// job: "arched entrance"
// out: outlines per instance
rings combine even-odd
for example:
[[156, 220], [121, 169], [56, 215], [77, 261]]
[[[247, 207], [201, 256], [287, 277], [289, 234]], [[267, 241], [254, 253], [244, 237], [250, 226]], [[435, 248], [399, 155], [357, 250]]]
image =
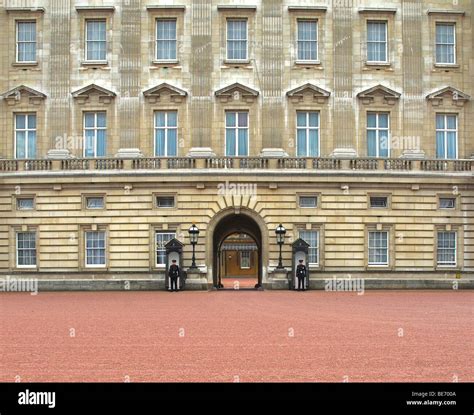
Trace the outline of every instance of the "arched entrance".
[[217, 288], [222, 288], [223, 259], [222, 252], [224, 247], [224, 243], [236, 235], [246, 235], [252, 242], [255, 246], [255, 258], [257, 265], [255, 283], [255, 288], [261, 288], [264, 279], [265, 271], [264, 263], [265, 265], [268, 253], [263, 245], [262, 241], [268, 240], [267, 232], [265, 224], [261, 218], [254, 212], [247, 209], [243, 209], [238, 211], [232, 208], [220, 212], [214, 217], [209, 226], [208, 239], [208, 246], [211, 258], [209, 258], [212, 268], [212, 285]]
[[259, 248], [255, 239], [250, 235], [246, 233], [233, 233], [223, 240], [217, 248], [218, 264], [218, 288], [255, 288], [258, 286], [259, 260]]

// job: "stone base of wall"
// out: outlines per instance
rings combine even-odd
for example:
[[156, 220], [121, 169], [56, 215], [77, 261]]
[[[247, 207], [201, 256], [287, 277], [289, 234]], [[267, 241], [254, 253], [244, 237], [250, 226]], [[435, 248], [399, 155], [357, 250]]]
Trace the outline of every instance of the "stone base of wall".
[[[106, 291], [165, 290], [164, 276], [154, 276], [147, 274], [140, 276], [120, 276], [96, 278], [88, 278], [81, 275], [72, 276], [42, 275], [38, 278], [38, 274], [22, 275], [13, 275], [0, 275], [0, 292], [31, 291], [32, 284], [24, 284], [25, 281], [37, 280], [38, 291]], [[404, 274], [399, 276], [392, 272], [388, 277], [356, 275], [352, 274], [350, 279], [347, 274], [333, 275], [319, 275], [310, 279], [309, 289], [335, 291], [354, 291], [378, 289], [474, 289], [474, 274], [461, 274], [459, 277], [433, 274], [423, 275]], [[198, 278], [187, 278], [185, 290], [209, 290], [214, 289], [204, 276]], [[288, 280], [279, 278], [270, 278], [267, 282], [263, 283], [263, 288], [269, 290], [289, 290]]]

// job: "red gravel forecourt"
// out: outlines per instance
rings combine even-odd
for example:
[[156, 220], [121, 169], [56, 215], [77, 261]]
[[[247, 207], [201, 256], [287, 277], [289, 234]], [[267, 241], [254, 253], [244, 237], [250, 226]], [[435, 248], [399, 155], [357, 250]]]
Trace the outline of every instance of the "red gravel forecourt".
[[342, 382], [393, 381], [474, 382], [474, 293], [467, 291], [367, 291], [362, 295], [352, 292], [334, 292], [246, 291], [214, 292], [40, 292], [37, 296], [26, 293], [0, 293], [0, 381], [5, 382], [82, 382], [202, 381], [243, 382], [266, 381]]

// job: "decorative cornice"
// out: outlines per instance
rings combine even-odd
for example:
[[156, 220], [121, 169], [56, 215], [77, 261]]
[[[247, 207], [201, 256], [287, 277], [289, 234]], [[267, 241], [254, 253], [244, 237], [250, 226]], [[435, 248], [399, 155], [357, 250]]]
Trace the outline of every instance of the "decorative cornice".
[[184, 90], [174, 86], [167, 83], [162, 83], [149, 89], [144, 91], [143, 92], [144, 97], [152, 102], [156, 102], [160, 101], [163, 92], [167, 92], [169, 95], [171, 100], [175, 102], [180, 102], [189, 94]]
[[19, 102], [24, 94], [28, 97], [31, 104], [37, 105], [46, 98], [45, 94], [39, 91], [24, 85], [21, 85], [9, 90], [2, 94], [3, 99], [6, 101], [8, 105], [14, 105]]
[[385, 103], [392, 105], [400, 98], [401, 94], [389, 88], [379, 84], [373, 87], [358, 93], [357, 96], [365, 104], [369, 104], [373, 102], [377, 96], [382, 95]]
[[256, 5], [218, 5], [217, 8], [218, 11], [256, 11], [257, 7]]
[[183, 11], [187, 8], [186, 7], [185, 5], [147, 5], [146, 8], [148, 11], [159, 10], [172, 10]]
[[397, 8], [393, 8], [375, 7], [360, 7], [358, 10], [359, 13], [383, 13], [396, 14], [397, 12]]
[[319, 103], [324, 103], [329, 98], [331, 94], [330, 92], [310, 83], [305, 84], [289, 91], [285, 94], [294, 101], [299, 102], [303, 100], [305, 92], [309, 92], [313, 95], [313, 100]]
[[472, 98], [469, 95], [455, 88], [450, 86], [445, 87], [429, 94], [425, 98], [431, 102], [433, 106], [438, 106], [442, 104], [443, 100], [450, 97], [454, 105], [458, 106], [462, 106]]
[[234, 83], [215, 92], [215, 96], [221, 100], [225, 102], [232, 100], [238, 100], [242, 99], [247, 102], [251, 102], [258, 98], [259, 93], [258, 91], [239, 83]]
[[102, 87], [95, 84], [90, 84], [76, 91], [72, 92], [72, 98], [77, 99], [80, 103], [84, 103], [89, 100], [91, 95], [95, 94], [99, 95], [99, 101], [102, 103], [107, 104], [111, 102], [116, 96], [114, 92]]
[[327, 6], [319, 6], [315, 5], [313, 6], [307, 5], [309, 6], [299, 5], [291, 5], [289, 6], [288, 7], [288, 11], [290, 12], [309, 11], [313, 11], [326, 12], [327, 10]]
[[100, 6], [86, 5], [79, 5], [75, 7], [75, 8], [77, 12], [91, 11], [98, 12], [112, 12], [116, 11], [114, 6], [108, 6], [104, 5]]
[[7, 13], [12, 12], [34, 12], [43, 13], [45, 12], [45, 8], [43, 7], [5, 7], [5, 10]]

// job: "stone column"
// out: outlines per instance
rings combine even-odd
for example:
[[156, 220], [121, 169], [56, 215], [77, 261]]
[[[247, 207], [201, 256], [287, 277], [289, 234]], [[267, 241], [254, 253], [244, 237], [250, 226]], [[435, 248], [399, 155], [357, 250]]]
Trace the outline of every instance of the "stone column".
[[354, 11], [351, 2], [342, 1], [340, 2], [333, 2], [333, 28], [334, 50], [334, 63], [333, 67], [334, 87], [333, 112], [334, 138], [333, 136], [334, 149], [332, 154], [337, 157], [352, 157], [356, 156], [355, 135], [355, 112], [356, 98], [353, 91], [353, 38], [352, 33], [354, 29], [353, 15]]
[[191, 76], [190, 116], [192, 128], [190, 130], [192, 136], [191, 140], [193, 148], [207, 148], [208, 151], [211, 146], [213, 106], [214, 99], [212, 85], [213, 61], [211, 36], [212, 32], [212, 0], [193, 0], [191, 7], [191, 62], [190, 66]]
[[[283, 48], [285, 44], [283, 37], [283, 0], [262, 0], [262, 20], [261, 27], [262, 31], [261, 60], [261, 66], [255, 68], [261, 90], [262, 108], [262, 119], [261, 123], [262, 141], [262, 149], [280, 149], [283, 143], [284, 119], [284, 107], [282, 86], [283, 66]], [[254, 48], [255, 53], [259, 53], [259, 47]]]
[[120, 95], [117, 99], [118, 108], [117, 112], [120, 130], [120, 149], [134, 149], [134, 153], [139, 146], [140, 122], [141, 64], [141, 0], [128, 0], [121, 3], [121, 40], [119, 61], [120, 85]]
[[71, 66], [70, 62], [71, 56], [71, 40], [70, 36], [71, 32], [71, 4], [70, 0], [50, 0], [50, 6], [48, 10], [51, 35], [48, 64], [49, 65], [48, 86], [49, 95], [45, 101], [46, 109], [46, 115], [49, 133], [49, 149], [54, 151], [57, 150], [66, 156], [70, 153], [62, 148], [66, 141], [64, 138], [70, 134], [71, 106], [70, 85]]

